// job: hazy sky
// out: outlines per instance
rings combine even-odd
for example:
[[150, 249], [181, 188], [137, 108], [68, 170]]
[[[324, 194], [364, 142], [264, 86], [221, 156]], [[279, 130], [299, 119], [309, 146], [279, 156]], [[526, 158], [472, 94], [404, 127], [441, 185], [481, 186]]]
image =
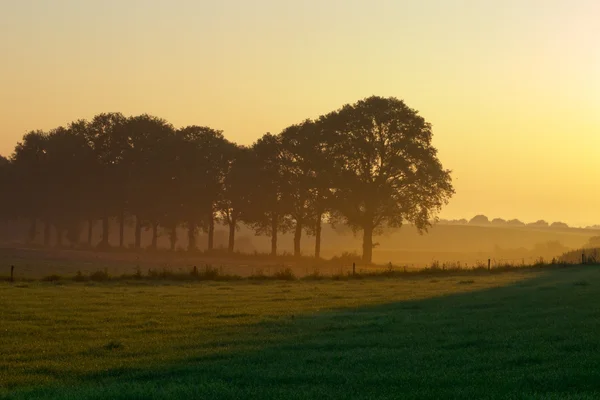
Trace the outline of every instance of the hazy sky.
[[434, 125], [434, 142], [444, 166], [453, 170], [457, 194], [441, 216], [448, 218], [470, 217], [477, 213], [508, 218], [560, 220], [576, 225], [600, 222], [600, 0], [247, 0], [0, 0], [0, 154], [9, 155], [26, 130], [48, 129], [101, 112], [120, 111], [127, 115], [152, 112], [178, 126], [192, 124], [206, 125], [223, 130], [229, 139], [248, 145], [267, 131], [278, 132], [286, 126], [324, 113], [373, 94], [401, 98]]

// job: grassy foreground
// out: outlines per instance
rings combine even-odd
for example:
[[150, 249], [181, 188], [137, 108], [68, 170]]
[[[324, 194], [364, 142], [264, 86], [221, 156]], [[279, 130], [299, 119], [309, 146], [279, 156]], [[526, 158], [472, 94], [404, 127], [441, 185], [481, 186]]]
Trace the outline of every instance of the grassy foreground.
[[107, 283], [37, 283], [0, 284], [0, 399], [137, 399], [204, 398], [208, 399], [423, 398], [600, 398], [600, 270], [595, 267], [573, 267], [541, 271], [516, 271], [503, 274], [334, 281], [176, 283], [129, 282]]

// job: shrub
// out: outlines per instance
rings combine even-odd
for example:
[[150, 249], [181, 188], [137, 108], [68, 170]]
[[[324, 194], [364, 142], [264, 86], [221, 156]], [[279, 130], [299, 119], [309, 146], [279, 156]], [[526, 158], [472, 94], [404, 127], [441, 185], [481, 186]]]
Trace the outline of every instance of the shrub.
[[291, 281], [296, 280], [296, 276], [290, 268], [286, 268], [286, 269], [276, 272], [273, 276], [274, 279]]
[[101, 272], [100, 270], [95, 272], [90, 275], [89, 279], [93, 281], [100, 282], [106, 281], [110, 280], [110, 276], [106, 270], [102, 271]]

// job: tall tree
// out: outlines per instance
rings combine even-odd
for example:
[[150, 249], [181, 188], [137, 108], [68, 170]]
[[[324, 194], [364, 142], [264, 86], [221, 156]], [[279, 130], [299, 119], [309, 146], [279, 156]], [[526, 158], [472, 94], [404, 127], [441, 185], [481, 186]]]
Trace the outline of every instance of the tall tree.
[[243, 222], [246, 218], [250, 204], [250, 196], [256, 175], [257, 171], [257, 162], [250, 149], [232, 144], [230, 148], [228, 165], [225, 174], [223, 184], [223, 190], [217, 201], [217, 209], [221, 222], [228, 227], [229, 232], [228, 239], [228, 252], [233, 253], [235, 249], [235, 235], [239, 223]]
[[160, 224], [165, 222], [167, 216], [173, 217], [176, 213], [175, 206], [169, 199], [176, 193], [171, 193], [174, 176], [174, 155], [172, 149], [174, 137], [174, 128], [167, 122], [160, 118], [145, 114], [129, 118], [117, 130], [119, 137], [125, 137], [127, 145], [124, 150], [121, 170], [125, 176], [126, 181], [125, 188], [126, 192], [124, 196], [130, 212], [136, 216], [135, 241], [136, 249], [141, 245], [141, 228], [143, 225], [152, 227], [152, 248], [156, 250]]
[[3, 193], [0, 196], [0, 222], [5, 222], [14, 217], [13, 212], [15, 194], [13, 190], [11, 190], [12, 184], [12, 166], [9, 160], [0, 154], [0, 193]]
[[208, 233], [208, 250], [212, 250], [214, 245], [214, 231], [218, 200], [223, 190], [224, 179], [229, 163], [229, 156], [231, 144], [224, 138], [222, 132], [208, 127], [194, 126], [188, 126], [177, 131], [178, 141], [180, 148], [178, 152], [179, 166], [178, 170], [180, 175], [179, 182], [182, 189], [183, 212], [186, 216], [188, 228], [188, 249], [192, 251], [197, 248], [196, 239], [196, 232], [200, 226]]
[[323, 216], [327, 211], [329, 199], [331, 195], [330, 159], [327, 146], [318, 124], [310, 120], [306, 120], [302, 123], [288, 127], [281, 133], [282, 151], [282, 164], [284, 179], [288, 184], [287, 188], [289, 199], [290, 215], [294, 222], [294, 254], [299, 257], [301, 250], [301, 236], [304, 229], [316, 237], [315, 246], [315, 257], [320, 258], [321, 232], [321, 227]]
[[49, 132], [46, 143], [45, 166], [48, 183], [51, 188], [45, 199], [50, 212], [49, 218], [56, 231], [57, 244], [62, 247], [65, 234], [73, 246], [79, 242], [81, 225], [87, 216], [86, 204], [87, 196], [87, 183], [90, 177], [90, 169], [93, 162], [93, 154], [84, 137], [73, 134], [68, 128], [60, 127]]
[[44, 236], [44, 245], [50, 245], [50, 222], [51, 212], [45, 199], [51, 194], [46, 160], [48, 135], [40, 130], [27, 133], [17, 145], [11, 159], [14, 169], [16, 198], [17, 197], [15, 213], [19, 217], [31, 219], [31, 223], [28, 235], [27, 242], [31, 243], [35, 241], [37, 233], [37, 221], [45, 223]]
[[396, 98], [383, 98], [374, 96], [344, 107], [321, 118], [325, 133], [333, 153], [335, 173], [334, 183], [336, 208], [333, 215], [355, 229], [363, 231], [363, 262], [368, 263], [372, 262], [373, 236], [386, 227], [397, 228], [407, 221], [414, 224], [420, 232], [426, 230], [432, 218], [448, 201], [453, 194], [450, 171], [443, 168], [437, 156], [437, 150], [433, 147], [431, 126], [418, 113]]
[[277, 255], [278, 239], [278, 233], [285, 233], [292, 227], [292, 222], [289, 216], [290, 208], [290, 183], [285, 177], [283, 165], [284, 156], [282, 143], [280, 137], [267, 133], [251, 147], [258, 165], [254, 183], [250, 196], [250, 206], [248, 212], [248, 220], [258, 234], [266, 234], [271, 236], [271, 255]]
[[111, 217], [118, 216], [123, 224], [123, 216], [126, 205], [126, 197], [125, 192], [127, 174], [123, 172], [124, 160], [124, 155], [127, 145], [127, 137], [121, 127], [127, 119], [120, 113], [103, 113], [95, 116], [84, 132], [89, 144], [94, 151], [95, 158], [98, 163], [99, 172], [97, 185], [102, 189], [99, 196], [100, 208], [102, 223], [102, 236], [100, 248], [109, 248], [109, 222]]

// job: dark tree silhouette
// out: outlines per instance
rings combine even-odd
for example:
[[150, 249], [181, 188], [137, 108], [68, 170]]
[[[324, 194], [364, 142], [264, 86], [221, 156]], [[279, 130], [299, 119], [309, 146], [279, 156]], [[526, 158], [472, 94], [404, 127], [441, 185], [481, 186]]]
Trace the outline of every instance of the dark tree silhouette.
[[336, 173], [333, 180], [335, 191], [335, 208], [332, 213], [334, 217], [363, 232], [363, 262], [372, 262], [373, 235], [379, 233], [382, 227], [399, 227], [406, 221], [413, 223], [421, 231], [426, 230], [433, 216], [447, 202], [454, 192], [451, 182], [450, 171], [444, 169], [437, 157], [437, 151], [431, 144], [432, 137], [431, 126], [414, 110], [406, 106], [404, 102], [395, 98], [370, 97], [329, 114], [321, 119], [332, 153]]
[[252, 150], [257, 163], [257, 171], [254, 186], [250, 195], [251, 203], [248, 212], [248, 221], [254, 228], [258, 234], [266, 234], [271, 236], [271, 255], [277, 255], [278, 233], [285, 233], [291, 228], [292, 222], [289, 216], [290, 206], [289, 183], [286, 179], [282, 166], [283, 159], [281, 137], [267, 133], [252, 146]]
[[51, 230], [50, 225], [51, 211], [44, 199], [49, 196], [51, 191], [46, 161], [48, 135], [42, 131], [32, 131], [23, 136], [22, 142], [17, 143], [12, 159], [15, 174], [15, 190], [18, 194], [19, 200], [12, 215], [32, 220], [28, 234], [27, 242], [31, 243], [35, 241], [37, 234], [37, 221], [44, 223], [44, 244], [49, 246]]
[[238, 146], [231, 144], [229, 148], [227, 168], [225, 172], [223, 184], [223, 192], [218, 198], [216, 206], [221, 222], [228, 227], [229, 232], [228, 237], [228, 250], [230, 253], [234, 252], [235, 246], [235, 235], [239, 223], [247, 219], [251, 202], [249, 197], [252, 192], [252, 188], [258, 171], [258, 164], [251, 150], [245, 147]]
[[127, 138], [120, 127], [126, 122], [126, 118], [120, 113], [103, 113], [95, 116], [83, 133], [94, 152], [95, 159], [98, 165], [98, 174], [96, 184], [101, 188], [98, 198], [99, 202], [98, 206], [102, 221], [102, 237], [99, 247], [104, 248], [109, 248], [109, 221], [111, 216], [119, 215], [121, 224], [124, 224], [124, 217], [126, 197], [125, 193], [127, 173], [123, 173], [124, 161], [124, 155], [127, 145]]
[[476, 215], [476, 216], [472, 218], [469, 222], [470, 225], [488, 225], [491, 223], [490, 222], [487, 216], [483, 215]]
[[212, 251], [214, 244], [214, 233], [218, 199], [222, 194], [226, 171], [229, 167], [231, 143], [226, 140], [221, 132], [208, 127], [188, 126], [177, 131], [179, 147], [178, 155], [179, 163], [178, 171], [181, 190], [183, 212], [186, 217], [188, 228], [188, 249], [194, 251], [197, 247], [196, 240], [197, 230], [201, 226], [208, 234], [208, 249]]
[[282, 164], [284, 179], [289, 183], [288, 188], [290, 215], [294, 222], [294, 254], [300, 257], [301, 247], [301, 237], [303, 229], [315, 235], [315, 257], [320, 258], [321, 236], [321, 229], [323, 217], [328, 210], [331, 194], [331, 158], [319, 124], [308, 120], [300, 124], [288, 127], [281, 133], [282, 149]]

